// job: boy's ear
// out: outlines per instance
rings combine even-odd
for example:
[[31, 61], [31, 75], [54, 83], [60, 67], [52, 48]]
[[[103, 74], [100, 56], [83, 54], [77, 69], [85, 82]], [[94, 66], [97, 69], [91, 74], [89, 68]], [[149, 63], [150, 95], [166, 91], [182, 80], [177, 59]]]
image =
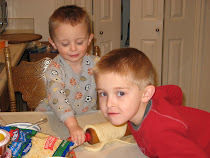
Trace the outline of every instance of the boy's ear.
[[146, 87], [143, 92], [142, 98], [142, 102], [148, 102], [153, 96], [155, 92], [155, 87], [152, 85], [150, 85]]
[[88, 43], [88, 47], [91, 42], [94, 36], [92, 33], [89, 37]]
[[55, 44], [51, 38], [48, 39], [48, 40], [51, 45], [52, 45], [55, 50], [57, 49], [57, 48]]

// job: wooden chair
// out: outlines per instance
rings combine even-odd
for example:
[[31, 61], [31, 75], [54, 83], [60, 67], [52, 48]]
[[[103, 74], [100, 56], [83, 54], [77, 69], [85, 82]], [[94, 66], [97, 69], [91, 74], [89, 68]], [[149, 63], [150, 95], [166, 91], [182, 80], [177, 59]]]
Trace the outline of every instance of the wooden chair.
[[[36, 62], [30, 62], [22, 61], [18, 66], [11, 68], [11, 64], [9, 48], [5, 47], [4, 51], [5, 55], [5, 60], [7, 73], [8, 85], [10, 101], [10, 111], [12, 112], [16, 112], [17, 110], [15, 92], [19, 92], [22, 94], [22, 98], [27, 104], [28, 110], [34, 110], [46, 96], [46, 81], [45, 72], [47, 68], [52, 60], [52, 59], [47, 57], [40, 60]], [[100, 56], [100, 50], [98, 46], [94, 46], [94, 55]]]
[[46, 81], [45, 72], [50, 63], [52, 59], [50, 58], [44, 58], [37, 62], [28, 62], [22, 61], [18, 66], [11, 68], [11, 63], [9, 49], [8, 47], [5, 47], [4, 51], [5, 55], [5, 60], [7, 73], [8, 85], [10, 101], [10, 111], [12, 112], [16, 112], [17, 110], [16, 103], [15, 92], [19, 92], [22, 94], [22, 98], [27, 104], [28, 110], [34, 110], [46, 96]]
[[[100, 55], [100, 50], [99, 46], [94, 46], [94, 50], [93, 55], [99, 56], [100, 58], [101, 53]], [[97, 110], [100, 110], [99, 104], [99, 100], [97, 95]]]
[[94, 46], [94, 50], [93, 55], [99, 56], [100, 58], [101, 53], [100, 55], [100, 50], [99, 46]]

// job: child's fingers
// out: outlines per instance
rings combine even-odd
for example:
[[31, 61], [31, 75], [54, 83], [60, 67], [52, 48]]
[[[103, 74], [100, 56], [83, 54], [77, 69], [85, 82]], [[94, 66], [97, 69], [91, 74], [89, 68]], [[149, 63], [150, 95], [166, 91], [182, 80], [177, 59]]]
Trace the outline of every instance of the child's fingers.
[[78, 142], [77, 143], [78, 145], [82, 145], [85, 141], [85, 133], [83, 132], [79, 132], [77, 136], [77, 139], [74, 140]]
[[81, 138], [80, 142], [80, 145], [84, 143], [85, 141], [85, 134], [84, 131], [81, 135], [80, 140]]
[[71, 137], [70, 137], [66, 140], [74, 142], [75, 144], [80, 145], [84, 143], [85, 141], [85, 132], [82, 130], [76, 130], [70, 133]]

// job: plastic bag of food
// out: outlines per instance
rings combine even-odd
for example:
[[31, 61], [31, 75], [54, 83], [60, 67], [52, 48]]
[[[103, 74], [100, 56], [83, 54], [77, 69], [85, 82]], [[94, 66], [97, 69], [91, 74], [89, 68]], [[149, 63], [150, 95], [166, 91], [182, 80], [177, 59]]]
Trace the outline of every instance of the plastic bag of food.
[[11, 151], [14, 158], [20, 158], [24, 155], [30, 150], [32, 145], [31, 142], [31, 137], [36, 135], [37, 132], [32, 130], [26, 129], [20, 129], [16, 127], [8, 127], [0, 126], [0, 129], [3, 129], [9, 132], [11, 140], [8, 146], [8, 147]]
[[42, 133], [37, 132], [37, 131], [26, 129], [22, 129], [15, 127], [6, 127], [0, 126], [0, 129], [4, 129], [10, 133], [11, 141], [8, 147], [10, 148], [12, 152], [13, 158], [22, 158], [20, 157], [27, 158], [36, 158], [57, 157], [73, 157], [71, 153], [71, 149], [75, 147], [74, 143], [69, 141], [59, 139], [59, 138]]
[[32, 147], [29, 152], [25, 155], [22, 157], [27, 158], [44, 158], [48, 157], [57, 156], [65, 157], [69, 151], [71, 146], [75, 145], [74, 144], [74, 143], [67, 141], [59, 139], [59, 138], [48, 135], [41, 133], [37, 133], [36, 135], [31, 138]]

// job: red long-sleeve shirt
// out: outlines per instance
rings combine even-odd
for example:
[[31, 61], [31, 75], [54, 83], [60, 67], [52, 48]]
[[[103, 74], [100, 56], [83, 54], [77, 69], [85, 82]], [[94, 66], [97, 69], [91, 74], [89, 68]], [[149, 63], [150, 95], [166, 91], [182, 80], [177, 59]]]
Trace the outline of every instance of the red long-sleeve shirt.
[[128, 124], [133, 135], [139, 147], [144, 154], [150, 157], [171, 158], [206, 158], [210, 157], [210, 113], [193, 108], [187, 107], [181, 105], [182, 101], [182, 92], [180, 88], [172, 85], [156, 87], [156, 92], [152, 99], [152, 104], [148, 112], [144, 118], [139, 128], [135, 130], [130, 121]]

